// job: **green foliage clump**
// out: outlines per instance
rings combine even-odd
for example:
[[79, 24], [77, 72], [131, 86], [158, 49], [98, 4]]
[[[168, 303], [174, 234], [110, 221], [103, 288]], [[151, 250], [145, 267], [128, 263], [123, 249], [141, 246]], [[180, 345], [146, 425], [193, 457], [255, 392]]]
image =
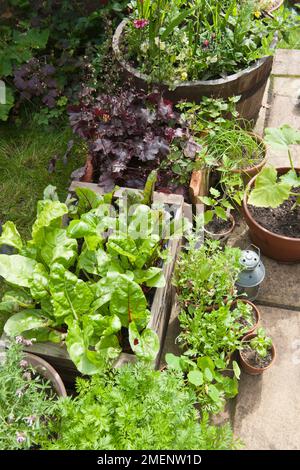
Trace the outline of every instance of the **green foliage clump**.
[[47, 449], [72, 450], [158, 450], [229, 449], [236, 448], [238, 444], [233, 437], [230, 426], [218, 427], [209, 425], [207, 417], [201, 422], [198, 421], [198, 414], [194, 405], [196, 398], [194, 394], [185, 384], [181, 373], [169, 370], [161, 372], [153, 370], [142, 363], [126, 365], [107, 374], [94, 376], [90, 381], [79, 379], [77, 387], [79, 394], [74, 400], [68, 399], [61, 401], [60, 406], [61, 418], [54, 423], [53, 430], [57, 438], [44, 442], [43, 447]]
[[1, 353], [0, 370], [0, 450], [15, 450], [19, 449], [26, 450], [38, 445], [40, 439], [48, 439], [50, 434], [49, 423], [55, 414], [57, 403], [56, 397], [50, 384], [35, 371], [28, 363], [22, 352], [22, 346], [17, 343], [12, 343], [9, 348]]

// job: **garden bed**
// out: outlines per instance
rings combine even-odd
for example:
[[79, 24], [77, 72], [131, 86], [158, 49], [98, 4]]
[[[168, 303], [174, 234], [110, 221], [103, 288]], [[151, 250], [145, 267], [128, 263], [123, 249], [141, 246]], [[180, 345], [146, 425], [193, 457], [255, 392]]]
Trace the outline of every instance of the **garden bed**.
[[[174, 289], [171, 283], [172, 275], [177, 255], [180, 249], [182, 240], [178, 237], [168, 241], [167, 247], [170, 255], [170, 262], [163, 265], [163, 271], [166, 281], [164, 288], [156, 288], [151, 305], [151, 318], [149, 322], [148, 327], [157, 333], [160, 343], [160, 349], [155, 360], [155, 366], [159, 367], [161, 353], [163, 349], [164, 340], [171, 310], [174, 300]], [[48, 342], [44, 343], [38, 343], [26, 348], [26, 351], [32, 352], [48, 361], [59, 373], [66, 384], [71, 384], [79, 373], [74, 364], [69, 357], [66, 347], [53, 343]], [[153, 202], [162, 204], [169, 207], [173, 212], [173, 218], [175, 223], [181, 221], [183, 216], [183, 197], [178, 195], [159, 193], [154, 191]], [[98, 186], [99, 185], [75, 181], [70, 185], [70, 194], [74, 193], [75, 189], [79, 187], [89, 188], [101, 195], [105, 192]], [[135, 355], [127, 353], [121, 353], [114, 365], [118, 367], [122, 364], [135, 361]], [[116, 198], [122, 197], [122, 194], [125, 188], [120, 188], [115, 194]]]

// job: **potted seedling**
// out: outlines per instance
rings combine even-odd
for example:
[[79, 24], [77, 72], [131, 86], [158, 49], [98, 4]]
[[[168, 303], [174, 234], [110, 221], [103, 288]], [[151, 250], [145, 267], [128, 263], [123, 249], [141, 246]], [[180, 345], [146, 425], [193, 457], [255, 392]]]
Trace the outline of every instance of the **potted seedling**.
[[240, 315], [238, 319], [239, 323], [243, 326], [243, 333], [242, 333], [244, 337], [249, 334], [253, 333], [257, 328], [259, 324], [261, 316], [259, 310], [255, 304], [246, 299], [240, 298], [237, 300], [232, 302], [232, 308], [237, 308], [240, 313]]
[[265, 132], [265, 142], [280, 150], [287, 150], [291, 167], [275, 168], [271, 167], [265, 168], [255, 177], [251, 180], [244, 195], [243, 204], [245, 219], [250, 231], [251, 238], [264, 254], [272, 258], [280, 261], [295, 262], [300, 260], [300, 187], [299, 169], [294, 167], [290, 147], [291, 145], [300, 143], [300, 132], [287, 125], [283, 125], [279, 128], [267, 128]]
[[274, 345], [271, 338], [267, 336], [265, 331], [263, 328], [259, 328], [256, 333], [252, 333], [248, 335], [243, 338], [239, 352], [240, 362], [242, 367], [244, 371], [251, 375], [260, 375], [266, 370], [271, 367], [275, 359], [276, 354]]
[[272, 55], [275, 49], [277, 32], [282, 33], [296, 27], [289, 11], [284, 10], [274, 15], [262, 16], [256, 12], [253, 2], [234, 0], [227, 2], [222, 0], [204, 1], [198, 0], [170, 2], [166, 0], [154, 1], [131, 1], [132, 12], [129, 18], [124, 20], [116, 30], [113, 40], [113, 49], [126, 77], [130, 77], [139, 88], [146, 89], [150, 82], [160, 85], [166, 97], [177, 102], [182, 100], [197, 101], [203, 96], [222, 97], [241, 95], [238, 110], [243, 118], [251, 120], [256, 118], [260, 109], [265, 87], [272, 67]]
[[224, 197], [221, 197], [221, 192], [217, 189], [212, 187], [210, 190], [210, 196], [199, 197], [200, 201], [207, 206], [208, 209], [204, 211], [204, 231], [206, 236], [211, 239], [218, 240], [223, 242], [227, 239], [234, 229], [235, 225], [235, 221], [233, 216], [229, 211], [234, 208], [229, 201]]

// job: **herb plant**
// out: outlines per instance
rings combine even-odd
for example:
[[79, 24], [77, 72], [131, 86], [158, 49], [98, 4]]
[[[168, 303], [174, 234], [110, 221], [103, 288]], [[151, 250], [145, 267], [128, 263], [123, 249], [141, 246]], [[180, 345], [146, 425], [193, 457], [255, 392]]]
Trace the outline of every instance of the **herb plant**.
[[19, 337], [17, 342], [12, 342], [7, 350], [3, 349], [1, 353], [0, 370], [0, 450], [24, 450], [37, 447], [41, 439], [48, 439], [50, 435], [49, 424], [56, 412], [57, 398], [50, 384], [33, 369], [26, 360], [22, 351], [21, 337]]
[[[21, 334], [27, 338], [66, 344], [70, 357], [81, 372], [87, 374], [97, 373], [106, 363], [118, 357], [128, 338], [131, 350], [138, 356], [148, 360], [154, 360], [159, 348], [157, 335], [147, 327], [150, 316], [149, 303], [145, 293], [154, 287], [163, 287], [165, 282], [161, 266], [162, 260], [166, 259], [165, 241], [169, 235], [166, 230], [169, 216], [162, 208], [149, 208], [152, 184], [150, 180], [143, 192], [136, 194], [128, 193], [120, 202], [120, 213], [112, 203], [113, 193], [99, 196], [90, 189], [80, 188], [76, 190], [78, 203], [68, 206], [60, 202], [52, 188], [47, 188], [44, 200], [38, 202], [37, 218], [32, 228], [32, 240], [24, 243], [12, 221], [4, 224], [0, 244], [12, 247], [17, 254], [0, 254], [0, 274], [9, 286], [0, 303], [0, 310], [11, 314], [4, 328], [7, 335], [13, 337]], [[63, 223], [63, 218], [69, 214], [73, 219], [67, 227]]]
[[209, 207], [204, 213], [204, 223], [207, 224], [212, 221], [214, 217], [216, 217], [221, 219], [227, 221], [230, 213], [230, 209], [234, 209], [232, 205], [225, 197], [221, 197], [221, 193], [218, 189], [211, 187], [210, 190], [210, 196], [201, 196], [200, 199], [202, 203]]
[[174, 281], [178, 295], [178, 300], [183, 307], [187, 307], [190, 305], [194, 307], [220, 306], [234, 297], [236, 290], [234, 286], [241, 268], [240, 261], [240, 249], [226, 246], [223, 251], [220, 245], [217, 241], [208, 241], [199, 248], [197, 246], [197, 239], [192, 239], [186, 252], [182, 252], [179, 259], [175, 270]]
[[268, 354], [272, 346], [272, 339], [266, 335], [266, 331], [262, 328], [258, 328], [257, 332], [255, 337], [249, 341], [249, 344], [252, 350], [254, 350], [260, 358], [265, 358]]
[[227, 449], [236, 448], [238, 444], [235, 440], [229, 425], [223, 427], [211, 426], [206, 417], [202, 422], [198, 421], [199, 417], [194, 405], [196, 398], [192, 390], [186, 387], [180, 372], [167, 370], [163, 372], [155, 371], [140, 363], [135, 365], [128, 364], [107, 374], [95, 375], [89, 382], [79, 378], [77, 384], [78, 396], [74, 399], [67, 399], [62, 401], [58, 419], [54, 424], [53, 435], [58, 437], [44, 442], [44, 449], [75, 450], [143, 450]]

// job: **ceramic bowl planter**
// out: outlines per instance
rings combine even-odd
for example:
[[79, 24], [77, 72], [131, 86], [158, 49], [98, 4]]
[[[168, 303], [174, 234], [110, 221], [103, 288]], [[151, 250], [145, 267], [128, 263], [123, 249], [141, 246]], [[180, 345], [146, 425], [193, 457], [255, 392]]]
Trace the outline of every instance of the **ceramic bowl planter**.
[[66, 390], [63, 382], [59, 375], [56, 371], [50, 364], [40, 357], [30, 353], [24, 353], [24, 357], [29, 364], [44, 378], [49, 381], [50, 381], [54, 389], [58, 396], [63, 397], [67, 396]]
[[240, 364], [243, 370], [250, 375], [260, 375], [272, 366], [275, 360], [276, 356], [276, 351], [274, 345], [275, 344], [272, 344], [271, 349], [271, 354], [272, 358], [268, 365], [264, 367], [255, 367], [247, 362], [244, 357], [243, 354], [242, 348], [243, 346], [243, 342], [249, 341], [255, 337], [257, 335], [254, 333], [252, 333], [245, 336], [242, 341], [241, 349], [239, 353]]
[[[167, 85], [163, 83], [159, 85], [165, 97], [176, 103], [182, 100], [199, 103], [204, 95], [216, 98], [226, 98], [239, 95], [241, 96], [240, 100], [237, 104], [237, 110], [242, 118], [251, 121], [257, 119], [260, 110], [265, 89], [272, 67], [273, 61], [273, 57], [264, 57], [255, 62], [253, 65], [244, 70], [228, 76], [227, 78], [223, 78], [211, 80], [203, 80], [184, 82], [179, 83], [174, 90], [170, 90]], [[130, 64], [124, 60], [121, 50], [121, 41], [128, 19], [124, 19], [116, 30], [113, 39], [113, 48], [114, 54], [121, 66], [125, 79], [129, 79], [139, 89], [147, 90], [149, 84], [149, 77], [145, 74], [141, 73]]]
[[[262, 253], [269, 257], [278, 261], [287, 262], [300, 262], [300, 238], [293, 238], [277, 234], [274, 233], [265, 228], [256, 221], [248, 207], [248, 196], [249, 192], [253, 187], [255, 182], [256, 176], [249, 182], [248, 189], [245, 193], [243, 203], [243, 209], [245, 220], [249, 228], [251, 238], [254, 244], [258, 246], [261, 249]], [[286, 167], [287, 168], [278, 168], [277, 171], [279, 176], [286, 173], [291, 169]], [[300, 172], [300, 168], [296, 169], [298, 175]]]

